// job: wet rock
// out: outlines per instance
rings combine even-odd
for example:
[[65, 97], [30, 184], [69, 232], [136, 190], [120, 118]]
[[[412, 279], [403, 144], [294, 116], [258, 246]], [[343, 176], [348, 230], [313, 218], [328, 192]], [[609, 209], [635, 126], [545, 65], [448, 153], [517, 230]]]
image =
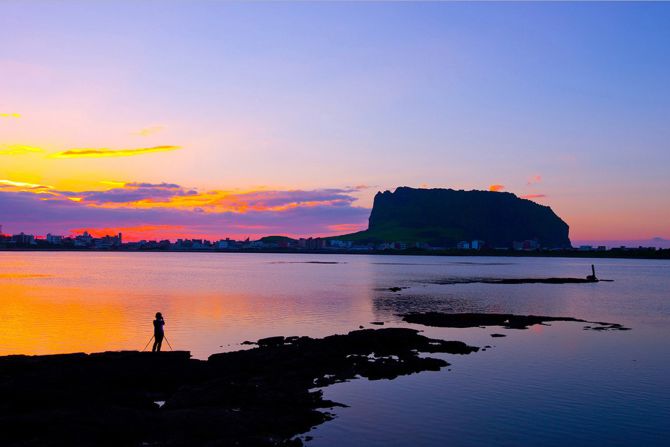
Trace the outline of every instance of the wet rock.
[[257, 343], [259, 347], [263, 348], [266, 347], [273, 347], [278, 346], [284, 344], [285, 340], [285, 337], [281, 336], [274, 336], [276, 337], [271, 337], [260, 339], [259, 339]]
[[495, 338], [500, 337], [506, 337], [506, 335], [505, 334], [493, 333], [494, 334], [490, 334], [490, 336]]
[[429, 326], [463, 328], [476, 327], [499, 326], [511, 329], [526, 329], [530, 326], [537, 324], [544, 324], [548, 322], [559, 321], [563, 321], [589, 323], [599, 326], [589, 328], [593, 330], [630, 330], [618, 324], [599, 322], [591, 322], [581, 319], [569, 317], [560, 317], [506, 314], [488, 313], [454, 313], [426, 312], [424, 313], [413, 313], [401, 315], [402, 319], [407, 322]]
[[472, 278], [452, 277], [430, 281], [430, 283], [444, 285], [481, 283], [488, 284], [514, 285], [523, 284], [576, 284], [595, 283], [603, 281], [609, 282], [613, 282], [613, 280], [600, 280], [587, 277], [587, 278], [556, 277], [544, 278], [480, 278], [476, 277]]
[[4, 446], [50, 445], [87, 446], [137, 446], [142, 444], [160, 446], [240, 445], [248, 446], [289, 446], [303, 444], [296, 436], [333, 417], [322, 409], [340, 405], [322, 398], [322, 391], [313, 388], [352, 379], [358, 376], [374, 380], [438, 369], [448, 365], [444, 360], [421, 356], [426, 353], [467, 354], [479, 350], [461, 342], [430, 339], [411, 329], [388, 328], [363, 330], [317, 339], [306, 337], [272, 337], [260, 340], [256, 348], [213, 355], [206, 361], [191, 359], [189, 352], [116, 352], [46, 356], [16, 356], [0, 357], [0, 443]]
[[388, 290], [392, 292], [398, 292], [402, 290], [402, 287], [397, 287], [398, 286], [394, 287], [390, 287]]
[[381, 322], [377, 321], [375, 322], [370, 322], [370, 324], [375, 325], [380, 325], [378, 326], [384, 325], [384, 322]]

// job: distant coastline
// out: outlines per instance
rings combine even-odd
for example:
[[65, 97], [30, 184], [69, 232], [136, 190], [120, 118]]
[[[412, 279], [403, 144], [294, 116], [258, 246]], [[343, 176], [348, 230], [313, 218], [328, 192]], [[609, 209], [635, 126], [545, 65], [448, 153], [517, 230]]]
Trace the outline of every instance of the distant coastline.
[[473, 256], [482, 257], [519, 257], [601, 259], [670, 259], [670, 249], [630, 248], [617, 248], [604, 251], [571, 249], [533, 250], [502, 250], [498, 249], [486, 250], [445, 249], [430, 250], [411, 248], [401, 250], [395, 249], [378, 250], [316, 249], [257, 248], [239, 249], [129, 249], [123, 248], [113, 249], [46, 247], [18, 247], [14, 248], [0, 248], [0, 252], [66, 252], [141, 253], [262, 253], [285, 254], [382, 255], [413, 256], [434, 256], [457, 257]]

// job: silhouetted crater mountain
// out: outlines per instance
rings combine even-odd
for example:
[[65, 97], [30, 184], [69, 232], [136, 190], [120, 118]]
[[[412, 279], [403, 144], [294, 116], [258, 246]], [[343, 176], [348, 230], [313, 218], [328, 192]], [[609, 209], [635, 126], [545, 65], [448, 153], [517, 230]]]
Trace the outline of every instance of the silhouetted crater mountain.
[[432, 245], [448, 247], [456, 245], [460, 241], [482, 240], [490, 247], [511, 247], [515, 241], [537, 240], [542, 247], [557, 248], [569, 248], [571, 244], [568, 236], [569, 226], [550, 208], [505, 192], [469, 191], [446, 189], [418, 189], [407, 187], [400, 187], [393, 191], [378, 192], [375, 197], [367, 230], [339, 238], [361, 242], [382, 242], [401, 241], [407, 243], [424, 242]]

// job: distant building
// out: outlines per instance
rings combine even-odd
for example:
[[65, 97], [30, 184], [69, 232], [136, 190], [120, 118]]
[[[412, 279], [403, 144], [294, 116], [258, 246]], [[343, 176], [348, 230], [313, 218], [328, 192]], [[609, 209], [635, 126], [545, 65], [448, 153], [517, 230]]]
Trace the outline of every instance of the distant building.
[[594, 251], [594, 250], [593, 246], [589, 245], [582, 245], [577, 249], [580, 251]]
[[323, 249], [327, 247], [327, 243], [326, 239], [320, 238], [313, 238], [300, 238], [298, 241], [298, 247], [301, 248], [313, 250], [318, 249]]
[[471, 248], [470, 243], [471, 242], [465, 241], [461, 241], [457, 243], [456, 248], [459, 249], [469, 249]]
[[198, 250], [206, 249], [208, 247], [202, 239], [194, 239], [192, 240], [191, 241], [191, 249]]
[[78, 248], [85, 248], [89, 247], [93, 245], [93, 237], [86, 231], [81, 235], [79, 235], [74, 238], [74, 246]]
[[216, 248], [219, 249], [227, 249], [232, 248], [231, 240], [227, 238], [228, 239], [223, 240], [219, 240], [216, 244]]
[[534, 240], [514, 241], [513, 244], [513, 249], [516, 250], [527, 250], [525, 251], [533, 250], [537, 250], [540, 248], [540, 244], [538, 240], [536, 239], [532, 239]]
[[480, 250], [484, 248], [485, 242], [481, 240], [473, 240], [471, 243], [471, 248], [474, 250]]
[[34, 235], [24, 234], [23, 232], [19, 233], [21, 234], [13, 235], [11, 240], [14, 244], [24, 246], [30, 245], [34, 245], [35, 243], [35, 239]]
[[49, 233], [46, 236], [46, 241], [48, 244], [55, 245], [62, 245], [63, 241], [63, 236], [61, 235], [53, 235]]
[[330, 240], [329, 243], [330, 247], [340, 249], [348, 249], [352, 247], [352, 241], [334, 240]]
[[111, 236], [107, 235], [101, 238], [94, 238], [92, 242], [94, 247], [97, 249], [117, 249], [121, 247], [122, 241], [122, 234], [120, 233], [116, 236]]

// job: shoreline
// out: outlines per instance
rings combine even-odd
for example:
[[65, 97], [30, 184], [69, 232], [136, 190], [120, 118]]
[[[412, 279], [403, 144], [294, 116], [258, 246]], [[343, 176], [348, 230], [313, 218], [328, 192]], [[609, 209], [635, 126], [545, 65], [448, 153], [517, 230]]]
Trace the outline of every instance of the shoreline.
[[[189, 351], [148, 352], [119, 351], [28, 356], [14, 355], [0, 357], [0, 426], [4, 446], [36, 445], [167, 446], [234, 445], [257, 446], [303, 446], [301, 435], [334, 418], [329, 411], [347, 404], [324, 399], [322, 387], [356, 379], [381, 380], [429, 371], [439, 371], [451, 364], [430, 354], [470, 355], [492, 346], [470, 346], [463, 342], [428, 338], [415, 328], [362, 329], [322, 338], [276, 336], [258, 340], [251, 349], [214, 354], [206, 360], [192, 359]], [[507, 330], [524, 330], [533, 325], [557, 321], [589, 323], [583, 328], [597, 331], [628, 330], [619, 324], [587, 321], [575, 318], [504, 314], [453, 314], [430, 312], [403, 315], [405, 321], [425, 326], [503, 328]], [[491, 333], [494, 338], [504, 335]]]
[[343, 255], [373, 255], [396, 256], [423, 256], [446, 257], [480, 257], [543, 258], [603, 259], [634, 259], [657, 260], [670, 260], [670, 249], [659, 249], [655, 251], [634, 249], [622, 250], [615, 253], [594, 251], [582, 252], [575, 250], [549, 251], [479, 250], [433, 250], [429, 251], [416, 249], [398, 250], [371, 250], [367, 251], [353, 250], [302, 250], [280, 249], [260, 249], [236, 250], [224, 249], [202, 250], [166, 250], [152, 249], [148, 250], [130, 249], [126, 250], [122, 249], [64, 248], [0, 248], [0, 252], [56, 252], [61, 253], [65, 252], [82, 253], [88, 252], [99, 253], [200, 253], [219, 254], [224, 253], [279, 254], [301, 254], [312, 255], [316, 254]]
[[147, 352], [130, 351], [29, 356], [17, 355], [0, 357], [0, 426], [3, 445], [134, 446], [142, 445], [163, 446], [235, 445], [254, 446], [302, 446], [302, 440], [296, 437], [333, 418], [328, 410], [345, 404], [325, 400], [319, 388], [359, 378], [371, 380], [389, 379], [425, 371], [437, 371], [450, 364], [443, 360], [419, 354], [443, 353], [466, 355], [480, 350], [463, 342], [432, 339], [419, 334], [419, 330], [403, 328], [355, 330], [345, 335], [333, 335], [318, 339], [307, 337], [274, 337], [258, 340], [255, 348], [211, 355], [207, 360], [192, 359], [189, 351]]

